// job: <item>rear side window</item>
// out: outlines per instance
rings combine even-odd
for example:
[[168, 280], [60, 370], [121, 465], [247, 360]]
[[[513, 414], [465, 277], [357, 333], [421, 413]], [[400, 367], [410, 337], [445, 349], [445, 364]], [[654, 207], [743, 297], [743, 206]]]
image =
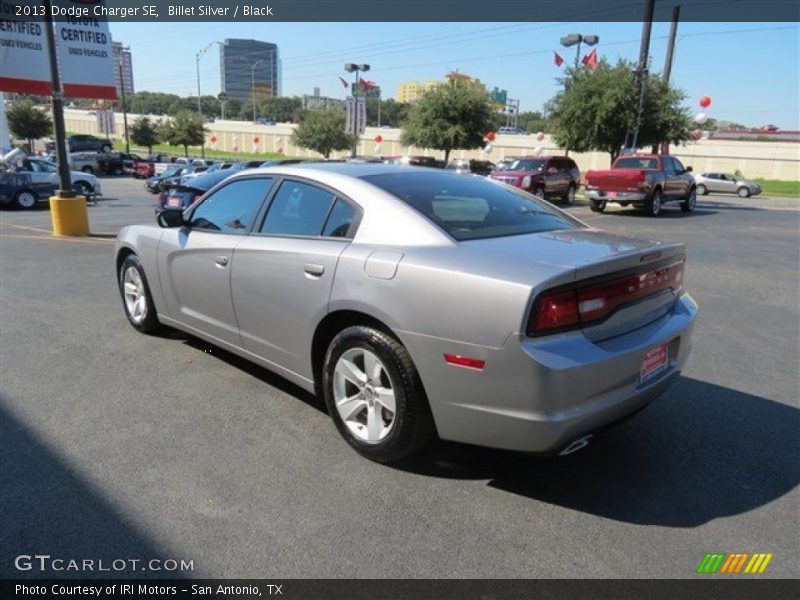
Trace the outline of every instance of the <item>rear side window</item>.
[[228, 233], [248, 233], [256, 215], [267, 193], [272, 182], [272, 178], [250, 178], [234, 181], [219, 189], [202, 201], [192, 213], [190, 224], [191, 228], [201, 230], [216, 231]]
[[444, 172], [410, 172], [384, 174], [367, 176], [363, 179], [397, 197], [432, 221], [458, 241], [463, 241], [575, 228], [574, 222], [531, 195], [478, 176], [465, 176]]
[[335, 198], [331, 192], [316, 186], [297, 181], [286, 180], [281, 185], [273, 199], [261, 228], [262, 233], [277, 235], [320, 236]]
[[350, 231], [356, 217], [356, 210], [349, 204], [339, 197], [335, 202], [325, 225], [322, 235], [326, 237], [344, 238], [349, 237]]
[[618, 169], [633, 169], [654, 170], [658, 170], [658, 163], [657, 159], [653, 158], [629, 157], [618, 159], [613, 168]]

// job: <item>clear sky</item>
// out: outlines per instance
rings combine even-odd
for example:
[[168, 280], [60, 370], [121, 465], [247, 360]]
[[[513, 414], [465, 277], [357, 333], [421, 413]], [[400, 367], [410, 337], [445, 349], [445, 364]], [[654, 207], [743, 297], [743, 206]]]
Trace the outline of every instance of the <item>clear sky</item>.
[[[575, 48], [560, 48], [559, 37], [570, 32], [600, 35], [599, 54], [613, 62], [620, 56], [634, 60], [638, 58], [641, 23], [161, 23], [114, 23], [110, 24], [113, 38], [131, 47], [136, 91], [161, 91], [187, 95], [196, 95], [195, 54], [208, 43], [229, 38], [250, 38], [278, 44], [283, 66], [283, 95], [310, 93], [317, 86], [323, 95], [338, 97], [345, 95], [338, 76], [351, 77], [342, 71], [344, 62], [367, 62], [373, 67], [367, 77], [381, 85], [385, 97], [394, 97], [400, 81], [440, 79], [452, 69], [477, 77], [490, 88], [508, 89], [510, 98], [520, 98], [522, 110], [541, 110], [543, 104], [555, 91], [560, 70], [554, 66], [552, 50], [557, 50], [565, 59], [574, 60]], [[755, 126], [771, 123], [785, 129], [800, 130], [800, 23], [688, 23], [680, 23], [671, 80], [688, 94], [687, 103], [699, 113], [698, 99], [707, 94], [713, 101], [708, 116]], [[200, 60], [202, 94], [220, 92], [219, 55], [216, 45]], [[651, 46], [652, 68], [660, 73], [663, 67], [669, 23], [654, 23]]]

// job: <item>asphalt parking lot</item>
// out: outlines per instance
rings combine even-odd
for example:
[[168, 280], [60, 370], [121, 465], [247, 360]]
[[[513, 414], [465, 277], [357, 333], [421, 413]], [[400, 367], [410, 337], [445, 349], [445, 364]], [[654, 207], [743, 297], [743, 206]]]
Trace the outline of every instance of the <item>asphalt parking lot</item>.
[[687, 286], [701, 306], [692, 359], [678, 384], [649, 408], [571, 457], [540, 459], [440, 443], [423, 459], [392, 468], [362, 460], [340, 439], [321, 402], [271, 373], [177, 331], [156, 337], [140, 335], [125, 320], [115, 281], [112, 237], [122, 224], [152, 221], [151, 198], [136, 179], [104, 179], [106, 198], [88, 209], [95, 238], [52, 239], [48, 211], [0, 211], [0, 354], [3, 536], [0, 540], [0, 577], [39, 576], [13, 569], [15, 555], [41, 553], [68, 558], [173, 558], [194, 560], [193, 577], [416, 577], [421, 578], [614, 577], [637, 578], [692, 577], [706, 551], [774, 553], [765, 577], [800, 577], [800, 376], [797, 359], [800, 336], [800, 200], [703, 196], [694, 215], [686, 216], [674, 205], [655, 220], [619, 207], [599, 216], [580, 204], [569, 211], [595, 226], [636, 236], [685, 242], [688, 249]]

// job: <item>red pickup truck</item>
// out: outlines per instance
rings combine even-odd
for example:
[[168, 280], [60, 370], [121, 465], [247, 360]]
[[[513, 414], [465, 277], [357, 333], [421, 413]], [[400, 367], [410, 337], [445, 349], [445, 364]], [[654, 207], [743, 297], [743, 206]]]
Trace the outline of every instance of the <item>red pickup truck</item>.
[[696, 188], [691, 167], [684, 167], [678, 159], [672, 156], [649, 154], [639, 154], [617, 157], [610, 170], [590, 171], [585, 175], [585, 193], [590, 202], [590, 209], [595, 212], [603, 212], [608, 202], [615, 202], [623, 206], [633, 205], [644, 210], [649, 216], [658, 216], [665, 202], [679, 202], [682, 212], [690, 213], [694, 210], [696, 203]]

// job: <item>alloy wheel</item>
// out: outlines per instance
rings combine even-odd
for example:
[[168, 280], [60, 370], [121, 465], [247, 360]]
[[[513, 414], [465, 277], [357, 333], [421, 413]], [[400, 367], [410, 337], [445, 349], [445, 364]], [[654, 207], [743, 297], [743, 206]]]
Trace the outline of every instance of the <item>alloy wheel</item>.
[[370, 444], [376, 444], [382, 441], [390, 432], [395, 421], [396, 408], [395, 389], [385, 366], [373, 351], [358, 347], [350, 349], [343, 353], [336, 363], [333, 380], [333, 395], [337, 411], [350, 432], [359, 441]]
[[30, 209], [34, 207], [36, 203], [36, 197], [30, 192], [21, 192], [16, 199], [18, 206], [24, 209]]
[[142, 323], [147, 315], [147, 303], [144, 285], [141, 275], [134, 266], [129, 266], [126, 270], [123, 277], [124, 298], [126, 307], [131, 320], [138, 325]]

